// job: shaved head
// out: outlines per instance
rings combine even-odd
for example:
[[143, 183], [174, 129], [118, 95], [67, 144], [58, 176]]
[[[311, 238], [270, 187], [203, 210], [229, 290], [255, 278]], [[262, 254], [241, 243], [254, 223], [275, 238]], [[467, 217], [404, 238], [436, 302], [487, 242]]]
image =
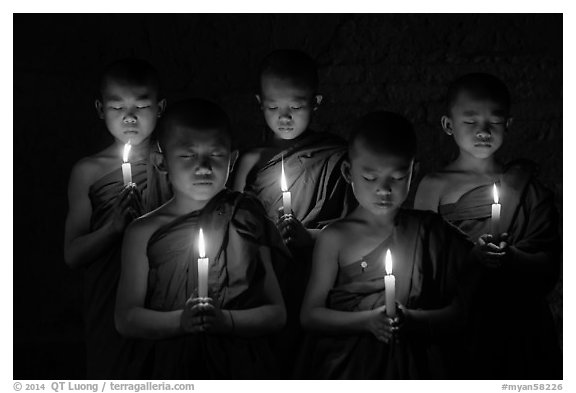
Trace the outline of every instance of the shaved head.
[[171, 106], [169, 105], [160, 123], [158, 138], [161, 149], [164, 151], [171, 140], [177, 136], [175, 134], [177, 129], [185, 128], [203, 131], [215, 131], [221, 134], [231, 149], [232, 143], [232, 135], [230, 121], [224, 110], [214, 103], [203, 99], [195, 99], [182, 101]]
[[359, 119], [355, 124], [349, 139], [349, 156], [351, 160], [360, 153], [362, 149], [368, 149], [377, 154], [397, 156], [411, 160], [415, 158], [417, 146], [416, 136], [412, 125], [407, 119], [400, 115], [390, 112], [381, 111], [370, 113]]

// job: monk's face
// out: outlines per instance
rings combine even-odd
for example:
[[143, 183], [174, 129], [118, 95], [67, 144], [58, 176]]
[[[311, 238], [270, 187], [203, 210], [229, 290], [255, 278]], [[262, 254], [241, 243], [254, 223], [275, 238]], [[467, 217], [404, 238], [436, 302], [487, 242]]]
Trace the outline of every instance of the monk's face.
[[219, 192], [224, 189], [229, 173], [232, 157], [229, 137], [225, 132], [215, 129], [197, 129], [171, 122], [164, 155], [169, 178], [175, 194], [197, 201], [207, 201]]
[[158, 100], [158, 94], [154, 86], [140, 85], [118, 79], [108, 79], [103, 87], [102, 92], [102, 100], [96, 100], [96, 108], [101, 119], [105, 121], [107, 128], [117, 141], [123, 144], [129, 142], [133, 145], [138, 145], [148, 140], [156, 125], [158, 119], [161, 115], [165, 106], [165, 100]]
[[348, 177], [357, 200], [362, 207], [376, 215], [381, 215], [393, 213], [402, 205], [408, 194], [412, 173], [413, 159], [395, 155], [379, 153], [370, 148], [363, 140], [356, 140], [354, 150], [349, 163]]
[[505, 133], [511, 121], [504, 105], [492, 99], [479, 97], [470, 92], [463, 91], [457, 96], [449, 116], [442, 117], [442, 123], [444, 130], [448, 135], [452, 135], [459, 148], [461, 155], [482, 159], [490, 157], [501, 147]]
[[321, 96], [315, 95], [311, 88], [305, 86], [292, 80], [266, 74], [261, 77], [261, 94], [257, 97], [266, 122], [268, 126], [273, 132], [276, 138], [281, 139], [290, 140], [295, 138], [302, 134], [308, 127], [313, 114], [321, 100]]

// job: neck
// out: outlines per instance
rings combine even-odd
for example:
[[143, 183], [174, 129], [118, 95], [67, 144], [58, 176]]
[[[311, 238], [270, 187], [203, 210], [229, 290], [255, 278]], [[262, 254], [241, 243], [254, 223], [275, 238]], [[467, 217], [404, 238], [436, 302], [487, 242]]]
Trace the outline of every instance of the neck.
[[183, 215], [199, 210], [203, 209], [208, 203], [211, 199], [199, 201], [188, 197], [180, 193], [175, 190], [173, 200], [174, 213], [178, 215]]
[[498, 173], [501, 171], [501, 166], [497, 160], [492, 156], [485, 158], [479, 158], [471, 156], [461, 152], [460, 154], [454, 163], [456, 167], [466, 171], [481, 174], [488, 174], [490, 175]]
[[301, 134], [293, 139], [282, 139], [278, 137], [277, 137], [275, 133], [274, 136], [271, 141], [271, 146], [283, 149], [289, 147], [298, 142], [307, 136], [311, 131], [307, 129]]
[[396, 209], [385, 214], [380, 215], [376, 215], [366, 209], [360, 205], [357, 209], [358, 217], [368, 225], [371, 228], [375, 231], [379, 232], [390, 230], [394, 225], [396, 216], [397, 216], [399, 209]]

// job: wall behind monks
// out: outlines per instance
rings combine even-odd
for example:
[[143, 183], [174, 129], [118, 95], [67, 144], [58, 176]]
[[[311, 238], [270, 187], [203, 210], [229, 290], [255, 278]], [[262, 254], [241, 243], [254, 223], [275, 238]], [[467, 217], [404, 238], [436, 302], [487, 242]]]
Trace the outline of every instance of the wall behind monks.
[[[276, 48], [294, 48], [306, 51], [318, 61], [324, 102], [314, 121], [314, 128], [347, 136], [347, 125], [357, 116], [378, 109], [396, 110], [414, 121], [419, 138], [421, 170], [426, 172], [444, 165], [456, 151], [451, 141], [441, 130], [439, 121], [446, 84], [461, 74], [482, 70], [500, 76], [511, 89], [515, 121], [501, 152], [504, 158], [528, 158], [541, 165], [540, 179], [557, 193], [558, 208], [562, 210], [562, 15], [268, 15], [15, 15], [14, 20], [14, 278], [15, 378], [82, 378], [81, 273], [68, 270], [63, 261], [63, 229], [67, 205], [66, 190], [70, 169], [75, 161], [106, 146], [111, 140], [93, 108], [95, 82], [98, 71], [109, 62], [122, 57], [134, 56], [146, 58], [160, 70], [169, 103], [192, 95], [215, 99], [227, 110], [233, 122], [241, 148], [257, 143], [265, 129], [254, 96], [257, 64], [265, 54]], [[562, 318], [561, 283], [549, 299], [559, 324]]]

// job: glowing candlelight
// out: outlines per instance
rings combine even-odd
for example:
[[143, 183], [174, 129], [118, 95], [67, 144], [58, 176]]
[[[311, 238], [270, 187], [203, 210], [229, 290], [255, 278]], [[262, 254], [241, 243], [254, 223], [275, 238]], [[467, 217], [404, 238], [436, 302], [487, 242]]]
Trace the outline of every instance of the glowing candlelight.
[[385, 302], [387, 315], [391, 318], [396, 318], [395, 288], [395, 278], [392, 272], [392, 258], [391, 253], [389, 248], [386, 253], [385, 260], [385, 268], [386, 274], [384, 278], [385, 282]]
[[492, 204], [491, 225], [491, 231], [494, 236], [499, 235], [500, 231], [500, 225], [501, 205], [499, 202], [498, 188], [497, 190], [496, 184], [494, 184], [493, 189], [493, 193], [494, 203]]
[[282, 157], [281, 169], [282, 167], [281, 178], [281, 188], [283, 196], [282, 195], [283, 201], [283, 210], [284, 214], [289, 214], [292, 212], [291, 203], [291, 194], [288, 190], [287, 182], [286, 180], [283, 162], [283, 158]]
[[199, 245], [198, 273], [198, 297], [208, 297], [208, 274], [209, 258], [206, 258], [204, 238], [202, 229], [200, 228], [198, 243]]
[[130, 142], [129, 142], [125, 144], [124, 148], [123, 157], [122, 172], [124, 185], [128, 185], [128, 184], [132, 183], [132, 178], [131, 165], [129, 162], [129, 155], [131, 148], [131, 146]]

